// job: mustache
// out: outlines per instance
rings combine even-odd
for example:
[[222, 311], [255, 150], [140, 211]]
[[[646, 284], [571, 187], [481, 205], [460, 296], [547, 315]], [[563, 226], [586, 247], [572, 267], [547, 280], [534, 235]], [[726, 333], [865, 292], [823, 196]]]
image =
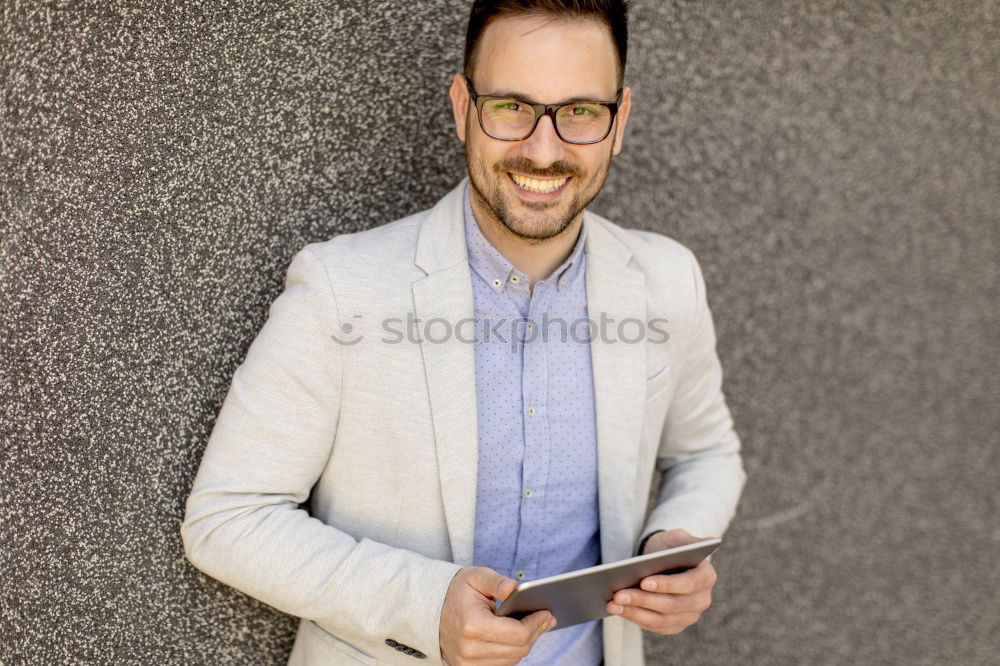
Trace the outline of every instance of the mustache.
[[536, 168], [530, 160], [523, 158], [508, 158], [496, 163], [495, 167], [498, 171], [505, 172], [511, 171], [528, 176], [543, 178], [554, 178], [568, 176], [582, 176], [582, 169], [568, 162], [562, 161], [556, 161], [546, 168], [542, 169]]

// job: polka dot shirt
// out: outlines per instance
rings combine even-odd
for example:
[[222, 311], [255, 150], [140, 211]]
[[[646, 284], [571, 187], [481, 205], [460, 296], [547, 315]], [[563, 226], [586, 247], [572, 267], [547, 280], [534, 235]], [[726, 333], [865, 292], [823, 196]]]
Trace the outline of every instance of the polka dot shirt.
[[[465, 234], [472, 276], [476, 325], [475, 349], [478, 435], [477, 504], [473, 564], [488, 567], [517, 580], [528, 581], [598, 564], [600, 559], [596, 427], [585, 281], [585, 225], [569, 257], [547, 278], [532, 285], [526, 275], [513, 266], [483, 235], [471, 210], [468, 188], [465, 195]], [[546, 632], [521, 664], [600, 664], [603, 655], [599, 621]]]

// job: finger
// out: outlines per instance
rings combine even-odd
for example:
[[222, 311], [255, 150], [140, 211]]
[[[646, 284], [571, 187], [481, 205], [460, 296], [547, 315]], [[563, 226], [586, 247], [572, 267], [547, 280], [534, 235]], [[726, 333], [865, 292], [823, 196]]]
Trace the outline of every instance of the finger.
[[530, 645], [534, 643], [542, 634], [555, 626], [556, 622], [555, 618], [550, 611], [544, 610], [530, 614], [520, 621], [531, 631]]
[[683, 572], [671, 574], [648, 576], [641, 581], [640, 585], [643, 590], [652, 592], [676, 594], [690, 594], [705, 589], [711, 589], [717, 580], [717, 575], [711, 563], [703, 561], [696, 567]]
[[492, 599], [499, 600], [505, 600], [514, 590], [517, 586], [517, 582], [513, 579], [502, 575], [486, 567], [476, 567], [471, 570], [466, 582], [482, 594]]
[[508, 617], [494, 617], [480, 619], [466, 627], [464, 634], [470, 638], [480, 641], [508, 645], [523, 645], [530, 641], [532, 631], [523, 625], [521, 621]]
[[475, 641], [463, 647], [460, 653], [461, 658], [477, 665], [496, 663], [507, 665], [516, 663], [530, 652], [530, 646], [518, 646], [482, 641]]
[[[701, 617], [701, 613], [665, 614], [643, 608], [631, 606], [620, 607], [620, 612], [614, 613], [630, 621], [644, 629], [663, 634], [671, 634], [678, 633], [696, 622]], [[611, 605], [609, 602], [609, 612]]]
[[705, 612], [711, 604], [711, 590], [701, 590], [691, 594], [683, 595], [646, 592], [632, 588], [617, 592], [614, 596], [612, 601], [623, 606], [634, 606], [651, 610], [661, 613]]
[[477, 619], [473, 625], [467, 628], [465, 634], [471, 638], [481, 641], [514, 646], [524, 646], [531, 645], [541, 633], [548, 629], [548, 624], [552, 617], [550, 611], [538, 611], [520, 620], [508, 617], [499, 617], [491, 615]]

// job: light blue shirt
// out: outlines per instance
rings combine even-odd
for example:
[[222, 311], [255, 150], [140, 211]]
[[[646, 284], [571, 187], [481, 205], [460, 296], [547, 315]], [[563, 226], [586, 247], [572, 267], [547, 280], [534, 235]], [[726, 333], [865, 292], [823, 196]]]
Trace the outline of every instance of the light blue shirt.
[[[531, 292], [527, 276], [512, 265], [483, 235], [471, 210], [468, 187], [465, 194], [465, 226], [468, 255], [472, 274], [476, 328], [475, 350], [478, 436], [478, 470], [474, 562], [523, 582], [599, 564], [600, 558], [596, 426], [585, 282], [584, 227], [569, 257], [547, 279], [536, 282]], [[603, 650], [600, 620], [561, 629], [557, 628], [541, 636], [522, 665], [596, 666], [601, 663]]]

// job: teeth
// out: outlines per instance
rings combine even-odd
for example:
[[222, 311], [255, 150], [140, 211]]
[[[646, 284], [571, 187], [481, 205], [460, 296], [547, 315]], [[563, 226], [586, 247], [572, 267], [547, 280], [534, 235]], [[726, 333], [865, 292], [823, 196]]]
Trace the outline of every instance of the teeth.
[[562, 187], [569, 178], [538, 180], [540, 179], [531, 178], [512, 173], [511, 176], [518, 186], [529, 191], [540, 193], [550, 193]]

